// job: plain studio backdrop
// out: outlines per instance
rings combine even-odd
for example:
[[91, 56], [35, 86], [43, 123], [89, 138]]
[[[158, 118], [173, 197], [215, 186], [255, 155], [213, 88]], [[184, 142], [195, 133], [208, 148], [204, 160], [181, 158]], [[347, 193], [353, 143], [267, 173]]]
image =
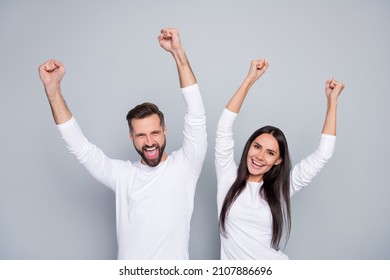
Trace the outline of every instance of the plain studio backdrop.
[[218, 259], [220, 249], [216, 202], [216, 178], [214, 166], [215, 130], [220, 113], [247, 73], [251, 60], [266, 57], [271, 65], [266, 73], [250, 91], [235, 125], [236, 157], [237, 162], [245, 142], [254, 129], [269, 124], [279, 127], [285, 132], [294, 164], [317, 148], [326, 109], [325, 81], [332, 77], [346, 84], [338, 106], [337, 144], [334, 156], [311, 184], [292, 199], [292, 234], [285, 251], [291, 259], [390, 259], [389, 185], [388, 178], [390, 99], [389, 95], [390, 3], [384, 0], [352, 1], [248, 1], [171, 1], [54, 1], [44, 0], [28, 1], [0, 0], [0, 119], [1, 123], [0, 188], [0, 259], [115, 259], [117, 254], [114, 193], [92, 178], [67, 150], [55, 126], [38, 72], [38, 66], [52, 57], [63, 62], [67, 72], [62, 83], [63, 95], [86, 136], [112, 158], [139, 160], [129, 137], [125, 117], [129, 109], [144, 101], [156, 102], [165, 114], [168, 129], [167, 153], [181, 147], [184, 111], [184, 104], [180, 93], [177, 71], [172, 56], [159, 47], [157, 37], [162, 27], [175, 27], [179, 29], [183, 45], [199, 84], [206, 110], [209, 147], [197, 188], [191, 227], [189, 252], [191, 259]]

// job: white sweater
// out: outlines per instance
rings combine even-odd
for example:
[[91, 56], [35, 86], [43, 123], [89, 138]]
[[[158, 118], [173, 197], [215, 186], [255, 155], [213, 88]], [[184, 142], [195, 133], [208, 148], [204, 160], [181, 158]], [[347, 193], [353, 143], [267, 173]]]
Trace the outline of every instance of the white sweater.
[[193, 210], [195, 189], [201, 170], [207, 148], [206, 121], [204, 109], [198, 86], [197, 84], [181, 89], [186, 106], [183, 147], [174, 152], [156, 167], [152, 167], [142, 164], [140, 160], [135, 162], [110, 159], [98, 148], [87, 140], [74, 118], [65, 123], [58, 126], [60, 132], [69, 150], [89, 172], [92, 176], [115, 192], [116, 202], [116, 219], [118, 250], [118, 259], [189, 259], [188, 247], [190, 227], [190, 222]]
[[[221, 235], [221, 259], [264, 259], [268, 260], [275, 259], [288, 259], [287, 255], [271, 248], [272, 232], [272, 215], [268, 203], [258, 194], [263, 183], [247, 182], [246, 187], [233, 204], [227, 216], [225, 226], [227, 234], [227, 239]], [[234, 153], [233, 124], [237, 114], [224, 109], [219, 121], [217, 131], [215, 153], [216, 157], [215, 161], [218, 185], [217, 204], [218, 202], [218, 213], [220, 213], [224, 199], [228, 191], [235, 180], [237, 175], [237, 166], [234, 161]], [[336, 136], [322, 134], [319, 146], [317, 150], [294, 166], [291, 172], [290, 193], [292, 195], [307, 185], [320, 170], [332, 155], [334, 150]]]

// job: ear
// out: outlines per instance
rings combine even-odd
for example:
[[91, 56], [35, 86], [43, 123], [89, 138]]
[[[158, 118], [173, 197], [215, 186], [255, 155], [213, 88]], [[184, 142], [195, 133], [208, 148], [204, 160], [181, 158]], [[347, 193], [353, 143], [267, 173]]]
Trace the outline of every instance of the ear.
[[129, 138], [133, 141], [134, 141], [134, 137], [132, 132], [130, 130], [129, 133]]
[[164, 136], [168, 135], [167, 134], [167, 128], [165, 126], [163, 129]]
[[275, 165], [278, 165], [283, 161], [282, 158], [279, 158], [275, 163]]

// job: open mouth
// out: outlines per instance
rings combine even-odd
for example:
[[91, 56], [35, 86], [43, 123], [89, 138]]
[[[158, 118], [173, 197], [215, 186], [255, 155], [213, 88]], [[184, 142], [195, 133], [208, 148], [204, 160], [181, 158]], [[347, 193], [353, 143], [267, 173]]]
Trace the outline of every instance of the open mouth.
[[154, 159], [158, 157], [158, 153], [159, 151], [157, 147], [156, 146], [152, 146], [152, 147], [145, 148], [143, 149], [144, 151], [145, 156], [149, 159]]
[[252, 159], [252, 162], [255, 167], [261, 168], [265, 166], [265, 164], [259, 162]]

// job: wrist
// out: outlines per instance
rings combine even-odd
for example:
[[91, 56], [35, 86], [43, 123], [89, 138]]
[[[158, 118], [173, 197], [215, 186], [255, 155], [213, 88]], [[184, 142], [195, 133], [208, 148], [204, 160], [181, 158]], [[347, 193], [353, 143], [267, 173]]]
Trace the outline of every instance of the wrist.
[[45, 89], [49, 89], [53, 90], [55, 89], [59, 89], [61, 84], [59, 84], [61, 83], [57, 81], [53, 81], [51, 82], [47, 82], [45, 83], [44, 81], [44, 85]]
[[246, 76], [243, 83], [247, 85], [249, 87], [250, 87], [255, 83], [257, 79], [253, 77], [249, 76]]
[[171, 53], [175, 60], [178, 65], [184, 65], [189, 64], [188, 60], [185, 53], [183, 49], [175, 49], [177, 50], [172, 50]]
[[328, 106], [336, 106], [338, 102], [338, 98], [336, 97], [329, 97], [328, 96], [327, 101]]
[[330, 111], [337, 111], [337, 100], [328, 100], [327, 106], [327, 110]]
[[52, 83], [50, 84], [45, 84], [45, 91], [49, 99], [54, 99], [60, 96], [61, 96], [61, 88], [59, 83]]

